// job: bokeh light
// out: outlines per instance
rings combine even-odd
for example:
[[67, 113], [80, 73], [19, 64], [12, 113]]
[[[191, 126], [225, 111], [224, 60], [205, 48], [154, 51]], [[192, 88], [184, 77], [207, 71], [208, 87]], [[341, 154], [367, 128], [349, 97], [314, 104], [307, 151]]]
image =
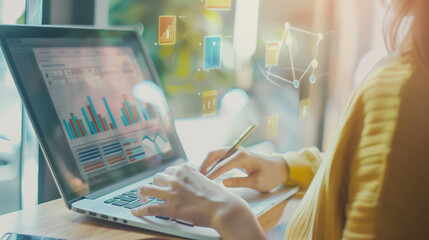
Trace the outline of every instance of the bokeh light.
[[241, 89], [229, 89], [222, 99], [222, 103], [221, 101], [222, 107], [223, 107], [231, 111], [238, 111], [242, 109], [248, 102], [249, 98], [246, 92]]

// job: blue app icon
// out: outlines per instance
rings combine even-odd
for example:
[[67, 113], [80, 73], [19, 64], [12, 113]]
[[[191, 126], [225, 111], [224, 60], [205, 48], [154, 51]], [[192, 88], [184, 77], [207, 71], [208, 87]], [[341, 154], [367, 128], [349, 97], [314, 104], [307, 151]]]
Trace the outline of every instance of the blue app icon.
[[219, 36], [206, 36], [204, 40], [204, 70], [221, 68], [220, 67], [221, 63], [221, 37]]

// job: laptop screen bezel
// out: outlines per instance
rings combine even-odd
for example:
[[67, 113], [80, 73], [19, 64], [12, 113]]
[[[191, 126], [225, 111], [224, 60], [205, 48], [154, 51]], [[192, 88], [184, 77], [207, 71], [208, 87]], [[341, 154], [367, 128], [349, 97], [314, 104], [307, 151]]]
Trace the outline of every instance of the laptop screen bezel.
[[[120, 37], [134, 38], [139, 44], [139, 49], [143, 57], [153, 81], [159, 86], [162, 86], [143, 39], [139, 36], [135, 30], [113, 29], [104, 29], [88, 27], [52, 26], [5, 25], [0, 25], [0, 36], [1, 46], [7, 63], [31, 122], [37, 135], [44, 155], [61, 195], [69, 208], [73, 202], [97, 191], [101, 191], [105, 188], [109, 188], [111, 185], [100, 188], [83, 195], [71, 194], [65, 190], [67, 184], [59, 174], [61, 174], [53, 159], [59, 157], [57, 151], [51, 151], [52, 145], [48, 138], [47, 133], [43, 129], [41, 121], [36, 116], [36, 111], [34, 106], [40, 102], [52, 101], [48, 93], [41, 99], [31, 99], [24, 86], [8, 44], [6, 39], [23, 38], [58, 38], [69, 35], [71, 30], [75, 33], [74, 35], [82, 37], [99, 37], [100, 35], [104, 37]], [[181, 162], [186, 161], [186, 156], [177, 134], [172, 117], [171, 111], [167, 120], [171, 123], [172, 130], [168, 135], [173, 151], [170, 162], [155, 169], [151, 169], [140, 174], [133, 175], [120, 181], [127, 182], [127, 179], [135, 179], [137, 175], [143, 178], [148, 177], [154, 173], [154, 170], [159, 171], [166, 167]], [[69, 154], [67, 158], [73, 157], [64, 132], [62, 141], [58, 143], [64, 149], [70, 150], [62, 154]], [[53, 106], [48, 106], [49, 110], [56, 112]], [[46, 88], [46, 94], [48, 91], [44, 82], [42, 87]], [[115, 185], [119, 185], [116, 181]]]

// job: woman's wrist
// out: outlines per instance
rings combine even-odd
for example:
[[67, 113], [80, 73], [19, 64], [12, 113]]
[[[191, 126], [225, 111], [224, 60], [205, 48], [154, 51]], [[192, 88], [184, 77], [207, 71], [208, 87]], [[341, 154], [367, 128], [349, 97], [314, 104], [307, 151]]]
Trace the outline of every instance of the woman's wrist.
[[222, 208], [217, 210], [212, 220], [212, 227], [218, 231], [222, 238], [227, 240], [232, 239], [266, 239], [262, 229], [257, 220], [245, 202], [240, 200], [227, 203], [226, 205], [222, 206]]
[[279, 170], [279, 174], [278, 175], [280, 179], [279, 179], [281, 183], [285, 183], [288, 181], [289, 177], [289, 166], [287, 162], [282, 156], [278, 155], [272, 155], [273, 158], [277, 164], [278, 168], [275, 168]]

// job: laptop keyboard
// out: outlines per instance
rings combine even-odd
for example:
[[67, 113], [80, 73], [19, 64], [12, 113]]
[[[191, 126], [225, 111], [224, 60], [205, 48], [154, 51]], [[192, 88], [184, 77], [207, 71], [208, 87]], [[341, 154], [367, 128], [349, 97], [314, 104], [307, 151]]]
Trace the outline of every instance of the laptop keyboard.
[[[104, 201], [105, 204], [108, 204], [120, 207], [131, 209], [139, 207], [143, 205], [149, 204], [164, 204], [165, 202], [159, 199], [151, 197], [149, 197], [149, 200], [145, 203], [143, 204], [139, 202], [137, 195], [138, 188], [136, 188], [131, 190]], [[169, 217], [165, 216], [154, 216], [161, 219], [174, 221], [181, 224], [192, 227], [194, 225], [191, 223], [183, 220], [177, 219], [173, 219]]]
[[[123, 208], [131, 209], [136, 208], [149, 203], [152, 204], [161, 204], [166, 203], [163, 201], [149, 196], [149, 200], [145, 203], [143, 204], [139, 202], [137, 194], [138, 188], [135, 188], [131, 190], [123, 193], [112, 198], [105, 200], [104, 203], [120, 207], [125, 207]], [[222, 184], [222, 181], [227, 178], [240, 176], [246, 176], [242, 171], [236, 170], [232, 170], [222, 175], [215, 180], [218, 184]], [[152, 181], [151, 183], [148, 184], [152, 184]]]
[[120, 207], [122, 207], [130, 209], [136, 208], [149, 203], [154, 204], [162, 204], [165, 202], [161, 200], [149, 196], [149, 200], [145, 203], [143, 204], [139, 202], [137, 194], [138, 188], [136, 188], [129, 191], [123, 193], [112, 198], [105, 200], [104, 203]]

